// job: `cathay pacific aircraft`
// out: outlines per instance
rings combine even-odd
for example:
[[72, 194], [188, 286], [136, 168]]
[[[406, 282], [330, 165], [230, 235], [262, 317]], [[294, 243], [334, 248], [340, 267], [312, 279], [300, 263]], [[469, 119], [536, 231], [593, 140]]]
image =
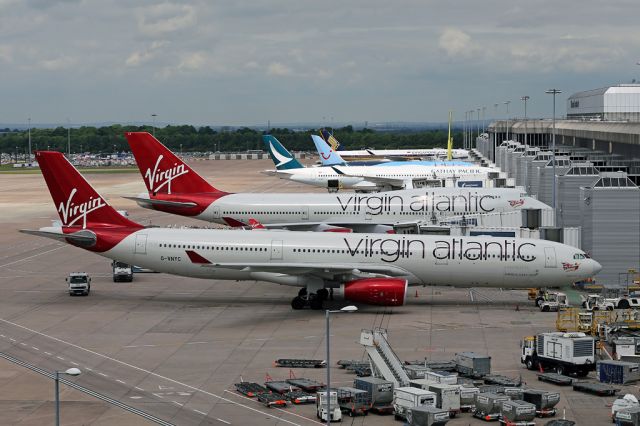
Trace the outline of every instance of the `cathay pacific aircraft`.
[[[574, 282], [587, 279], [600, 271], [601, 265], [576, 248], [551, 241], [511, 238], [459, 237], [454, 236], [355, 234], [235, 230], [146, 228], [124, 217], [110, 206], [59, 152], [36, 151], [36, 157], [60, 218], [60, 225], [20, 232], [55, 239], [95, 253], [107, 258], [174, 275], [206, 279], [242, 281], [266, 281], [300, 288], [298, 295], [293, 298], [291, 304], [294, 309], [311, 308], [320, 310], [330, 294], [358, 303], [389, 306], [399, 306], [405, 303], [408, 286], [434, 285], [515, 288], [567, 286]], [[158, 181], [159, 185], [168, 186], [172, 182]]]
[[369, 194], [341, 193], [245, 193], [231, 194], [218, 189], [198, 174], [153, 136], [145, 132], [131, 132], [125, 134], [137, 163], [148, 192], [127, 198], [135, 200], [142, 207], [237, 227], [248, 226], [252, 217], [268, 228], [339, 232], [391, 232], [395, 223], [411, 223], [456, 215], [460, 216], [478, 213], [503, 212], [521, 209], [547, 209], [551, 207], [525, 195], [521, 188], [428, 188]]

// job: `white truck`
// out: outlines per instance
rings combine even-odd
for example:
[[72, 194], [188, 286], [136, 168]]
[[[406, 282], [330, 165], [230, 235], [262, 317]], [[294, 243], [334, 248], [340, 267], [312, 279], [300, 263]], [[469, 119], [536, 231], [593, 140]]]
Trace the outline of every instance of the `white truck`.
[[525, 337], [521, 344], [522, 351], [521, 356], [521, 361], [529, 370], [553, 370], [559, 374], [574, 374], [580, 377], [586, 376], [590, 371], [594, 371], [596, 367], [595, 348], [595, 339], [580, 332], [565, 333], [561, 332], [550, 332]]
[[321, 419], [325, 423], [329, 417], [331, 422], [342, 421], [342, 412], [338, 402], [337, 391], [333, 391], [333, 390], [329, 392], [330, 402], [330, 412], [328, 417], [327, 406], [327, 394], [326, 390], [317, 392], [316, 404], [317, 412], [317, 418]]
[[113, 282], [118, 282], [122, 281], [127, 282], [131, 282], [133, 279], [133, 269], [132, 265], [117, 261], [113, 261], [112, 264], [113, 278]]
[[609, 299], [605, 298], [601, 295], [597, 294], [590, 294], [586, 296], [581, 296], [582, 300], [582, 307], [590, 311], [603, 310], [607, 310], [611, 311], [615, 309], [620, 301], [619, 299]]
[[563, 308], [569, 307], [568, 299], [566, 294], [561, 292], [547, 292], [542, 300], [539, 301], [538, 305], [541, 312], [556, 312]]
[[460, 385], [437, 383], [429, 385], [429, 390], [436, 394], [436, 407], [449, 412], [450, 417], [455, 417], [461, 410], [461, 396]]
[[65, 279], [68, 285], [69, 296], [80, 295], [86, 296], [89, 295], [91, 287], [91, 279], [89, 275], [85, 272], [73, 272]]
[[415, 387], [400, 387], [393, 390], [393, 401], [394, 415], [396, 419], [406, 419], [408, 411], [416, 407], [429, 406], [436, 407], [436, 393], [423, 389]]

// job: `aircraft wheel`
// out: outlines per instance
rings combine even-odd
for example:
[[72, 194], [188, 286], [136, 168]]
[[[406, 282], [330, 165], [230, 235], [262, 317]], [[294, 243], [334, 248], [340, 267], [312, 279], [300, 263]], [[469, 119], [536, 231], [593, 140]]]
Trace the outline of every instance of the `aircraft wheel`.
[[296, 310], [300, 310], [304, 308], [306, 304], [304, 300], [303, 299], [299, 297], [294, 297], [296, 298], [293, 298], [291, 303], [292, 309]]
[[300, 289], [298, 293], [298, 296], [302, 298], [307, 296], [307, 291], [306, 287], [304, 287]]
[[326, 289], [321, 289], [317, 291], [316, 296], [319, 299], [323, 301], [327, 300], [329, 296], [329, 291]]
[[318, 297], [317, 297], [310, 299], [310, 305], [311, 309], [316, 310], [322, 310], [323, 300]]

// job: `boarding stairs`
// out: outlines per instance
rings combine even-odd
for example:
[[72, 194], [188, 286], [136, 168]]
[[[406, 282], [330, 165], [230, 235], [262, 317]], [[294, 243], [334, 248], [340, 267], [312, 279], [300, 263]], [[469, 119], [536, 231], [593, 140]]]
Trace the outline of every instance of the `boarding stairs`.
[[410, 380], [405, 371], [402, 363], [391, 347], [387, 339], [387, 330], [380, 328], [376, 328], [372, 330], [362, 329], [361, 334], [360, 343], [364, 346], [372, 365], [373, 375], [384, 379], [393, 382], [395, 387], [399, 387], [408, 386]]

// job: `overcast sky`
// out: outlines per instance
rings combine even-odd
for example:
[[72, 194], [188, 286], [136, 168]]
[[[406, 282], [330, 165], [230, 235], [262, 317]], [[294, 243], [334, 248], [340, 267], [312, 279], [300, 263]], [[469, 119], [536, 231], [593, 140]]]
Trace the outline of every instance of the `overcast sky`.
[[530, 95], [529, 116], [550, 116], [551, 100], [543, 91], [553, 86], [563, 90], [557, 110], [564, 114], [566, 94], [640, 78], [640, 0], [574, 0], [500, 1], [496, 0], [410, 1], [314, 1], [290, 0], [166, 1], [0, 0], [0, 123], [23, 123], [30, 117], [38, 123], [126, 122], [151, 120], [150, 113], [158, 114], [157, 121], [175, 123], [231, 125], [289, 122], [340, 122], [411, 121], [446, 121], [449, 108], [461, 119], [465, 111], [487, 105], [487, 117], [494, 116], [494, 104], [499, 102], [498, 115], [506, 116], [503, 102], [511, 99], [510, 113], [523, 115], [521, 95]]

